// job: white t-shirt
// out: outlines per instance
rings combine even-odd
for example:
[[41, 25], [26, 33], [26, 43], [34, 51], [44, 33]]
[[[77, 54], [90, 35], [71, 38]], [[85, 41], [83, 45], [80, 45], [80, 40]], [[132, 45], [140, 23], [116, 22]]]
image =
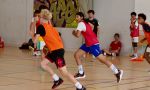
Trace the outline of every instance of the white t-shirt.
[[80, 22], [80, 24], [79, 22], [76, 30], [83, 31], [85, 32], [86, 30], [86, 24], [85, 26], [84, 22]]

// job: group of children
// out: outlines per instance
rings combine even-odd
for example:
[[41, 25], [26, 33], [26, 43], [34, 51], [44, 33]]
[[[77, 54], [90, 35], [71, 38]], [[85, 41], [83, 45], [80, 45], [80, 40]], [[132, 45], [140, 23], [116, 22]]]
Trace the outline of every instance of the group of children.
[[[138, 53], [137, 55], [138, 51], [138, 43], [140, 42], [143, 43], [146, 39], [148, 44], [144, 54], [144, 58], [150, 63], [150, 48], [149, 50], [150, 46], [150, 25], [146, 23], [146, 15], [142, 13], [138, 14], [138, 18], [136, 17], [137, 15], [135, 12], [132, 12], [131, 15], [131, 19], [130, 30], [131, 34], [129, 35], [131, 35], [132, 43], [133, 51], [133, 55], [131, 55], [132, 59], [130, 60], [134, 60], [138, 58]], [[139, 41], [139, 37], [140, 33], [139, 28], [140, 30], [140, 25], [142, 25], [144, 34], [145, 34], [145, 38], [143, 40]]]
[[[84, 15], [82, 12], [78, 12], [76, 15], [76, 21], [78, 22], [78, 26], [77, 27], [72, 33], [74, 36], [78, 38], [79, 37], [82, 35], [84, 37], [85, 41], [85, 43], [81, 45], [81, 47], [75, 52], [74, 57], [78, 66], [78, 71], [74, 76], [68, 72], [65, 61], [64, 56], [65, 52], [63, 43], [61, 38], [56, 28], [55, 29], [51, 23], [52, 15], [52, 14], [47, 8], [43, 7], [41, 9], [40, 7], [37, 15], [35, 11], [35, 13], [33, 21], [31, 24], [30, 29], [30, 34], [32, 37], [33, 42], [34, 40], [34, 47], [36, 51], [37, 49], [37, 43], [39, 42], [39, 38], [41, 38], [44, 43], [42, 49], [43, 47], [42, 56], [41, 67], [49, 73], [52, 77], [54, 81], [54, 85], [52, 87], [53, 90], [63, 83], [63, 79], [58, 76], [52, 69], [48, 64], [51, 62], [51, 63], [55, 63], [57, 67], [61, 74], [67, 78], [68, 78], [68, 80], [74, 84], [76, 88], [76, 90], [86, 90], [86, 89], [78, 80], [78, 79], [83, 78], [85, 78], [86, 75], [85, 74], [81, 60], [81, 57], [87, 53], [89, 53], [95, 56], [97, 59], [98, 60], [103, 63], [109, 68], [110, 68], [116, 77], [118, 84], [121, 80], [123, 75], [123, 70], [118, 69], [115, 65], [113, 65], [110, 61], [106, 60], [105, 56], [103, 54], [103, 50], [101, 49], [99, 41], [97, 37], [99, 26], [98, 21], [94, 18], [93, 17], [95, 12], [92, 10], [90, 10], [88, 11], [89, 17], [88, 19], [85, 19]], [[115, 34], [116, 43], [115, 40], [112, 44], [112, 46], [117, 43], [118, 43], [117, 38], [119, 38], [119, 34]], [[113, 52], [113, 49], [116, 53], [117, 51], [113, 48], [111, 48]], [[47, 48], [47, 53], [45, 53], [45, 48]], [[120, 51], [118, 48], [118, 52]]]
[[[120, 41], [120, 35], [116, 32], [114, 36], [114, 41], [111, 42], [109, 50], [102, 50], [97, 35], [98, 37], [99, 25], [98, 20], [94, 18], [94, 16], [95, 12], [93, 10], [89, 10], [88, 13], [89, 18], [85, 18], [83, 13], [79, 11], [76, 15], [76, 21], [78, 22], [78, 26], [77, 27], [72, 33], [76, 38], [78, 38], [83, 35], [84, 41], [84, 42], [79, 49], [75, 52], [74, 57], [76, 61], [78, 67], [78, 71], [74, 76], [68, 72], [65, 61], [64, 56], [65, 52], [63, 43], [59, 33], [56, 28], [54, 28], [51, 22], [52, 16], [52, 14], [46, 7], [42, 6], [38, 9], [40, 10], [35, 11], [33, 20], [32, 21], [30, 27], [30, 34], [34, 43], [35, 53], [38, 49], [42, 54], [42, 56], [41, 67], [49, 73], [52, 77], [54, 81], [54, 85], [52, 87], [53, 90], [63, 83], [63, 79], [58, 76], [51, 68], [48, 64], [51, 62], [51, 63], [55, 63], [57, 67], [61, 74], [67, 78], [71, 82], [75, 85], [76, 89], [77, 90], [86, 90], [86, 88], [77, 80], [86, 77], [83, 67], [81, 59], [85, 54], [89, 53], [93, 55], [97, 60], [104, 64], [109, 68], [110, 68], [116, 77], [118, 84], [121, 80], [123, 75], [123, 70], [118, 69], [116, 66], [106, 59], [105, 55], [114, 56], [119, 56], [121, 49], [122, 45]], [[144, 55], [145, 59], [150, 63], [150, 26], [145, 22], [146, 20], [146, 15], [142, 13], [138, 15], [138, 20], [136, 17], [136, 13], [132, 11], [131, 16], [131, 23], [130, 27], [132, 42], [134, 54], [131, 56], [133, 60], [134, 59], [138, 57], [137, 53], [137, 49], [139, 40], [139, 25], [141, 24], [143, 28], [145, 34], [145, 38], [140, 42], [147, 40], [148, 44]], [[44, 52], [47, 51], [46, 53]]]

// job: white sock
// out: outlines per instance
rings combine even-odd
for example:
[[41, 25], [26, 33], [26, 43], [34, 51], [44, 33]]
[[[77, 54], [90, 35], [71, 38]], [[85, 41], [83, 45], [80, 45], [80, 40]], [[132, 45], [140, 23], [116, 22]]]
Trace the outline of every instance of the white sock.
[[119, 73], [117, 68], [112, 64], [110, 67], [110, 68], [113, 72], [114, 74], [118, 74]]
[[57, 74], [55, 74], [51, 77], [55, 80], [53, 81], [58, 81], [59, 80], [59, 76], [58, 78]]
[[81, 89], [82, 89], [82, 86], [78, 81], [75, 85], [76, 88]]
[[78, 68], [80, 74], [83, 74], [84, 73], [83, 66], [81, 65], [79, 65]]
[[138, 57], [137, 53], [134, 53], [134, 56]]

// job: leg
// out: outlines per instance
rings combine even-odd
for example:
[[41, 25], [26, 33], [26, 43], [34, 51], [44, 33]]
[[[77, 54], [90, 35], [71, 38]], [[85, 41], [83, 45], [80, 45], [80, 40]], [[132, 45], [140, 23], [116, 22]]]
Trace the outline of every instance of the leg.
[[78, 72], [75, 76], [76, 79], [85, 78], [85, 76], [83, 68], [82, 63], [80, 58], [84, 55], [89, 52], [89, 48], [85, 46], [87, 45], [83, 44], [80, 48], [80, 49], [77, 50], [74, 55], [76, 62], [78, 66]]
[[100, 49], [100, 45], [98, 44], [99, 45], [94, 45], [90, 47], [90, 51], [97, 59], [98, 60], [104, 64], [111, 69], [116, 76], [117, 78], [117, 82], [120, 82], [122, 78], [123, 74], [123, 71], [116, 68], [110, 61], [106, 60], [106, 57], [102, 54], [102, 50]]
[[86, 54], [86, 52], [80, 49], [79, 49], [75, 52], [74, 57], [76, 61], [77, 65], [82, 65], [81, 58], [82, 56]]
[[[43, 56], [42, 55], [41, 67], [49, 73], [52, 77], [54, 81], [54, 86], [53, 84], [52, 89], [54, 89], [63, 83], [63, 81], [58, 75], [57, 77], [57, 73], [56, 75], [53, 70], [50, 68], [48, 64], [50, 61], [53, 62], [53, 61], [50, 56], [52, 55], [49, 53], [46, 55], [46, 59], [45, 56], [45, 54], [44, 53], [42, 54]], [[48, 60], [49, 58], [50, 60]]]
[[48, 61], [45, 57], [44, 60], [41, 61], [41, 67], [45, 70], [52, 76], [55, 74], [52, 69], [48, 66], [49, 60]]
[[132, 42], [133, 49], [134, 55], [133, 53], [132, 59], [134, 59], [138, 58], [138, 53], [137, 55], [138, 51], [138, 43], [139, 39], [138, 41], [139, 38], [137, 37], [133, 37], [133, 44]]
[[147, 51], [144, 55], [145, 58], [150, 65], [150, 53], [148, 52]]
[[65, 66], [61, 68], [59, 68], [60, 73], [70, 81], [74, 84], [78, 83], [77, 82], [77, 81], [74, 77], [74, 76], [70, 74], [67, 70], [66, 66]]
[[86, 90], [74, 77], [74, 76], [70, 74], [67, 70], [64, 58], [64, 50], [62, 49], [57, 51], [56, 51], [53, 56], [57, 55], [55, 56], [57, 56], [55, 60], [55, 63], [61, 74], [64, 76], [76, 86], [77, 90]]
[[133, 48], [135, 57], [137, 55], [138, 51], [137, 43], [133, 43]]
[[131, 57], [133, 58], [131, 60], [138, 58], [137, 51], [138, 53], [138, 50], [137, 43], [133, 42], [132, 44], [133, 48], [133, 55]]
[[115, 74], [117, 78], [117, 79], [118, 84], [121, 80], [123, 75], [123, 70], [118, 70], [120, 69], [116, 68], [117, 67], [113, 65], [110, 61], [106, 60], [106, 57], [101, 54], [101, 56], [100, 54], [97, 58], [100, 62], [104, 64], [111, 69], [114, 74]]
[[41, 54], [42, 61], [44, 59], [49, 52], [48, 48], [45, 46], [44, 46], [42, 50], [42, 56]]
[[148, 45], [147, 47], [144, 54], [144, 58], [146, 59], [149, 64], [150, 64], [150, 47]]
[[66, 66], [65, 66], [61, 68], [59, 68], [60, 73], [70, 81], [74, 84], [77, 89], [78, 90], [86, 90], [86, 88], [82, 85], [75, 79], [73, 75], [68, 72]]
[[104, 55], [100, 54], [97, 58], [100, 62], [104, 64], [108, 67], [110, 67], [112, 64], [110, 61], [106, 60], [106, 57]]

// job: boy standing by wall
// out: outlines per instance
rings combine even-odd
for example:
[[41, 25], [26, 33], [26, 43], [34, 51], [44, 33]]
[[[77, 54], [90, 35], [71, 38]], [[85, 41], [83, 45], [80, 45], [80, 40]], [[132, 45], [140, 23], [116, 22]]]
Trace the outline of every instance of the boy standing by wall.
[[138, 58], [138, 53], [137, 55], [138, 49], [139, 35], [139, 26], [137, 21], [136, 14], [137, 13], [133, 12], [131, 14], [131, 18], [130, 31], [131, 32], [130, 35], [132, 39], [133, 55], [131, 55], [132, 59], [134, 59]]

